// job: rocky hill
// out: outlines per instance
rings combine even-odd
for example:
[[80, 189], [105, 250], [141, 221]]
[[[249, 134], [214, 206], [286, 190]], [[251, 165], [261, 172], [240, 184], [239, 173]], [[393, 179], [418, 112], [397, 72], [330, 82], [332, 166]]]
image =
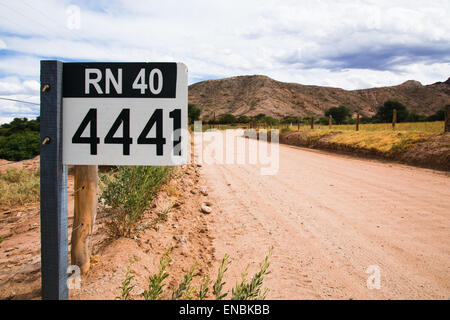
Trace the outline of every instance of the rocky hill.
[[375, 114], [379, 106], [389, 99], [397, 100], [407, 106], [408, 110], [419, 114], [430, 115], [450, 103], [450, 78], [446, 81], [424, 86], [419, 82], [410, 80], [398, 86], [376, 88], [350, 91], [338, 88], [324, 87], [280, 82], [265, 76], [254, 75], [256, 76], [240, 76], [216, 80], [203, 81], [189, 86], [189, 102], [199, 106], [202, 110], [202, 118], [207, 119], [226, 113], [231, 113], [237, 116], [242, 115], [252, 116], [262, 113], [278, 118], [288, 115], [304, 117], [310, 115], [320, 116], [330, 107], [342, 105], [346, 106], [353, 111], [369, 116]]

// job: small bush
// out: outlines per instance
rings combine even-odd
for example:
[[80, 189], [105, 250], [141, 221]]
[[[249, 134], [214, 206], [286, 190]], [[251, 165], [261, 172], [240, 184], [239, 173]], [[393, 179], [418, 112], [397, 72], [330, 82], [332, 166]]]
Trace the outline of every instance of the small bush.
[[[231, 300], [264, 300], [269, 290], [267, 288], [262, 290], [264, 278], [269, 273], [268, 269], [270, 265], [269, 260], [272, 254], [272, 247], [268, 254], [260, 265], [259, 271], [247, 283], [247, 271], [242, 272], [242, 281], [237, 283], [232, 290]], [[195, 263], [184, 276], [182, 281], [177, 288], [171, 294], [172, 300], [191, 300], [195, 298], [202, 300], [208, 297], [209, 287], [211, 282], [209, 276], [204, 276], [198, 290], [192, 287], [192, 280], [199, 275], [195, 273], [196, 266]], [[160, 266], [157, 273], [149, 277], [149, 281], [148, 290], [145, 290], [142, 296], [145, 300], [156, 300], [162, 296], [164, 287], [163, 282], [170, 275], [165, 271], [171, 260], [169, 256], [171, 249], [168, 249], [160, 260]], [[218, 272], [217, 279], [214, 283], [212, 289], [213, 294], [216, 300], [223, 300], [228, 294], [228, 292], [223, 292], [224, 283], [223, 278], [231, 262], [230, 257], [225, 254]], [[131, 281], [134, 277], [134, 273], [129, 266], [122, 285], [122, 294], [116, 299], [129, 300], [129, 293], [133, 288]]]
[[39, 132], [29, 131], [24, 131], [26, 132], [14, 133], [8, 136], [0, 136], [0, 158], [6, 159], [12, 161], [17, 161], [34, 158], [36, 156], [40, 153], [40, 136]]
[[116, 172], [102, 175], [100, 177], [100, 183], [101, 195], [98, 200], [104, 205], [104, 211], [110, 215], [110, 219], [107, 221], [106, 225], [111, 235], [129, 237], [136, 226], [142, 218], [143, 214], [153, 200], [155, 195], [166, 178], [171, 168], [163, 167], [127, 166], [117, 167]]
[[281, 129], [281, 133], [285, 134], [291, 132], [291, 131], [290, 127], [285, 127]]
[[163, 256], [160, 260], [160, 265], [158, 273], [153, 275], [149, 276], [149, 282], [148, 289], [144, 291], [143, 296], [145, 300], [157, 300], [160, 295], [162, 294], [164, 285], [161, 283], [170, 275], [165, 271], [169, 264], [170, 264], [171, 260], [169, 256], [171, 249], [167, 250]]
[[17, 206], [33, 203], [39, 201], [40, 197], [40, 170], [38, 169], [33, 171], [22, 169], [10, 168], [4, 173], [0, 173], [0, 209], [6, 209]]
[[242, 279], [240, 283], [236, 285], [232, 292], [231, 300], [264, 300], [269, 292], [267, 288], [263, 291], [261, 291], [263, 283], [264, 277], [269, 273], [268, 269], [270, 265], [269, 260], [272, 254], [272, 248], [268, 254], [265, 258], [264, 262], [260, 266], [260, 270], [253, 276], [249, 282], [246, 281], [247, 275], [246, 271], [242, 273]]
[[133, 280], [135, 276], [135, 272], [131, 270], [131, 265], [135, 262], [133, 261], [127, 269], [127, 274], [126, 272], [125, 278], [122, 284], [121, 291], [122, 289], [121, 295], [116, 297], [116, 300], [129, 300], [129, 296], [135, 285], [131, 285], [131, 281]]

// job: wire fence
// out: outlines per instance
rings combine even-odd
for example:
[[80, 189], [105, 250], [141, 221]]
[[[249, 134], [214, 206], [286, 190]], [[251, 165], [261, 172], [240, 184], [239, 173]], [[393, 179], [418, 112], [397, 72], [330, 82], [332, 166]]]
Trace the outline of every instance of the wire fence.
[[10, 101], [23, 103], [35, 105], [40, 105], [40, 103], [36, 103], [22, 100], [15, 99], [3, 97], [0, 97], [0, 100], [3, 100]]

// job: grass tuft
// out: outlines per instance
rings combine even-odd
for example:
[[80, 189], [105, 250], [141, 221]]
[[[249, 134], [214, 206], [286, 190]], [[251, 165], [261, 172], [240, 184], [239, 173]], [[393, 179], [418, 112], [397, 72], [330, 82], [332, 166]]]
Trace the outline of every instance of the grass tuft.
[[166, 270], [171, 261], [169, 254], [173, 248], [171, 248], [165, 252], [160, 260], [160, 264], [158, 272], [156, 274], [149, 276], [149, 282], [148, 289], [144, 291], [143, 296], [145, 300], [157, 300], [160, 295], [162, 294], [164, 286], [162, 283], [169, 275]]
[[40, 169], [30, 170], [14, 168], [8, 168], [5, 173], [0, 173], [0, 209], [8, 209], [13, 207], [26, 205], [32, 203], [38, 202], [40, 198]]
[[[232, 290], [232, 299], [237, 300], [264, 300], [267, 296], [269, 289], [262, 289], [264, 278], [269, 273], [268, 269], [270, 265], [269, 260], [272, 254], [273, 246], [262, 263], [258, 272], [247, 283], [247, 271], [242, 272], [242, 281], [235, 286]], [[173, 300], [191, 300], [195, 298], [202, 301], [208, 297], [211, 281], [208, 275], [203, 276], [200, 286], [198, 290], [192, 286], [193, 279], [199, 275], [195, 273], [196, 267], [195, 263], [184, 276], [183, 281], [178, 285], [177, 289], [173, 290], [171, 296]], [[148, 288], [142, 295], [145, 300], [157, 300], [164, 292], [164, 287], [163, 283], [170, 275], [165, 271], [171, 260], [169, 256], [172, 247], [164, 253], [160, 261], [159, 271], [156, 274], [149, 276], [149, 283]], [[225, 284], [223, 280], [224, 276], [231, 262], [230, 258], [226, 253], [218, 270], [217, 279], [213, 285], [213, 294], [216, 300], [223, 300], [228, 294], [228, 292], [223, 292], [223, 288]], [[129, 267], [122, 285], [122, 294], [116, 299], [128, 300], [130, 291], [135, 287], [131, 283], [134, 277], [134, 274]]]

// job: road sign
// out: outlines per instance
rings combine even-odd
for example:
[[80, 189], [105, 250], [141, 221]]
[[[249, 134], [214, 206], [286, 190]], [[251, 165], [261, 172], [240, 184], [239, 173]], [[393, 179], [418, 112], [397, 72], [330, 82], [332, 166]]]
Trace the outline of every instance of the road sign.
[[181, 63], [63, 63], [63, 164], [70, 165], [179, 165], [187, 163], [187, 67]]

